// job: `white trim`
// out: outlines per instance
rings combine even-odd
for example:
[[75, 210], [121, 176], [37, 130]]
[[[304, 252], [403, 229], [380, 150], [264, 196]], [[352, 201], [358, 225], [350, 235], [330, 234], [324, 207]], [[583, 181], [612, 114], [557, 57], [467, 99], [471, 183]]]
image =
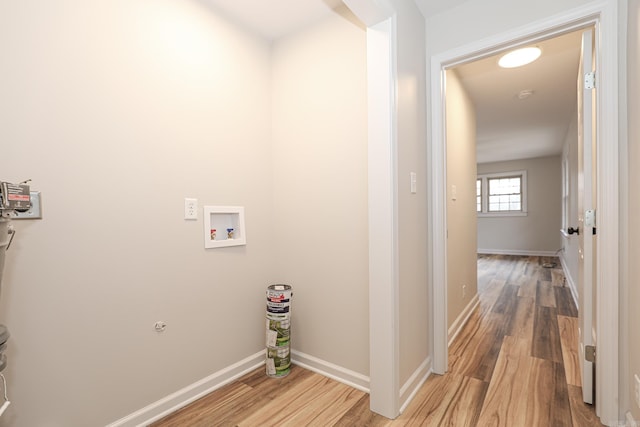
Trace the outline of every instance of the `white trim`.
[[527, 250], [505, 249], [480, 249], [480, 247], [477, 251], [478, 254], [495, 255], [503, 255], [526, 256], [540, 256], [553, 257], [557, 255], [556, 251], [545, 251]]
[[[134, 427], [145, 426], [159, 420], [239, 378], [264, 364], [265, 354], [263, 350], [209, 376], [183, 388], [145, 407], [110, 424], [106, 427]], [[292, 363], [309, 370], [342, 383], [366, 393], [370, 393], [369, 382], [369, 377], [296, 350], [291, 349]], [[417, 386], [418, 387], [426, 380], [426, 376]], [[424, 369], [424, 363], [419, 369]]]
[[[517, 177], [521, 175], [523, 176], [522, 187], [526, 187], [526, 181], [527, 170], [513, 170], [515, 171], [493, 172], [477, 174], [477, 178], [494, 178], [513, 177]], [[527, 188], [523, 188], [524, 192]]]
[[369, 292], [369, 304], [370, 410], [389, 418], [395, 418], [399, 413], [399, 291], [397, 177], [397, 107], [396, 87], [398, 78], [397, 67], [397, 19], [394, 3], [389, 0], [344, 0], [346, 4], [357, 17], [367, 25], [368, 148]]
[[570, 184], [571, 182], [570, 177], [571, 173], [570, 162], [570, 156], [568, 144], [565, 142], [563, 149], [561, 168], [562, 174], [562, 205], [561, 228], [561, 234], [565, 237], [569, 236], [565, 230], [569, 228], [570, 199]]
[[597, 92], [597, 136], [596, 153], [598, 165], [597, 170], [597, 202], [598, 228], [596, 268], [597, 272], [596, 283], [597, 295], [595, 311], [597, 335], [598, 368], [596, 370], [596, 412], [600, 417], [603, 424], [610, 425], [618, 421], [620, 416], [619, 405], [619, 237], [619, 174], [618, 105], [618, 1], [611, 0], [601, 5], [601, 14], [596, 36], [596, 43], [600, 42], [596, 64], [599, 81]]
[[528, 212], [508, 211], [505, 211], [501, 212], [493, 212], [489, 213], [477, 212], [477, 216], [479, 220], [481, 218], [504, 217], [524, 217], [528, 216]]
[[564, 275], [565, 278], [571, 292], [576, 308], [580, 310], [578, 293], [576, 284], [574, 278], [572, 277], [564, 256], [559, 256], [560, 259]]
[[431, 366], [431, 360], [429, 356], [413, 373], [400, 390], [400, 400], [402, 403], [399, 413], [403, 413], [407, 407], [419, 391], [422, 386], [431, 374], [432, 373]]
[[463, 328], [466, 324], [475, 309], [476, 309], [480, 302], [478, 293], [476, 294], [454, 322], [448, 330], [448, 345], [450, 346], [455, 338], [457, 337]]
[[447, 317], [447, 253], [446, 172], [445, 117], [446, 75], [442, 67], [443, 60], [434, 56], [431, 60], [431, 79], [430, 77], [432, 144], [427, 144], [428, 156], [431, 160], [431, 195], [430, 199], [431, 215], [430, 230], [431, 242], [430, 261], [432, 276], [430, 289], [433, 295], [431, 308], [433, 329], [432, 333], [433, 363], [433, 371], [437, 374], [445, 374], [448, 368]]
[[265, 351], [263, 350], [234, 364], [177, 391], [135, 412], [107, 425], [107, 427], [135, 427], [148, 425], [168, 415], [214, 391], [263, 365], [265, 360]]
[[[629, 128], [628, 107], [628, 86], [629, 80], [627, 70], [627, 53], [629, 39], [627, 14], [629, 10], [629, 2], [625, 0], [618, 0], [618, 11], [618, 34], [625, 35], [619, 38], [619, 68], [620, 72], [619, 89], [619, 121], [622, 125], [620, 129], [619, 139], [619, 158], [624, 160], [619, 163], [620, 177], [619, 194], [623, 195], [620, 199], [620, 217], [619, 230], [630, 230], [630, 213], [635, 218], [636, 212], [631, 213], [629, 206], [629, 197], [623, 196], [630, 194], [629, 169], [628, 155], [629, 151], [628, 132]], [[620, 399], [619, 404], [621, 408], [628, 409], [633, 405], [634, 395], [629, 393], [631, 380], [630, 369], [630, 344], [629, 340], [631, 328], [636, 328], [635, 324], [631, 325], [629, 321], [629, 292], [630, 281], [629, 276], [629, 233], [620, 233], [620, 268], [619, 272], [620, 288], [619, 301], [623, 302], [619, 307], [620, 330], [619, 363], [620, 370], [619, 379]]]
[[396, 17], [393, 16], [367, 29], [368, 111], [368, 160], [369, 272], [369, 300], [370, 410], [393, 420], [399, 413], [399, 294], [398, 239], [397, 166], [397, 118], [396, 83], [397, 79], [396, 50], [397, 39], [396, 28]]
[[366, 376], [315, 357], [299, 351], [291, 349], [292, 363], [309, 370], [342, 383], [366, 393], [370, 393], [370, 378]]
[[431, 309], [433, 313], [433, 356], [434, 372], [441, 373], [447, 369], [447, 356], [446, 333], [447, 329], [446, 294], [447, 277], [446, 272], [446, 149], [444, 118], [444, 72], [447, 68], [488, 56], [509, 48], [541, 40], [598, 23], [600, 32], [596, 38], [601, 41], [598, 64], [599, 88], [598, 117], [599, 123], [597, 149], [599, 166], [597, 170], [598, 192], [598, 236], [597, 285], [598, 295], [596, 311], [597, 315], [599, 368], [597, 372], [597, 413], [605, 424], [616, 424], [620, 415], [618, 408], [618, 365], [618, 349], [619, 245], [618, 118], [618, 51], [617, 4], [615, 0], [604, 0], [590, 3], [530, 24], [458, 47], [431, 57], [430, 80], [432, 142], [429, 144], [432, 175], [430, 191], [432, 198], [430, 227], [432, 234], [430, 261], [432, 268], [431, 287], [433, 295]]
[[592, 2], [565, 12], [531, 23], [527, 25], [482, 39], [470, 43], [433, 56], [431, 65], [436, 65], [439, 76], [442, 67], [450, 68], [490, 56], [516, 47], [530, 44], [581, 29], [594, 24], [610, 2], [616, 0], [602, 0]]

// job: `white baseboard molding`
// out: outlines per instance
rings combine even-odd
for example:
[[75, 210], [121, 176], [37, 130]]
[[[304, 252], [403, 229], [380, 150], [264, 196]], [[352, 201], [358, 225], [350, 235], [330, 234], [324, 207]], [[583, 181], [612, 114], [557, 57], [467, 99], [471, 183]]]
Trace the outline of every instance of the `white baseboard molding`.
[[369, 377], [315, 357], [296, 350], [291, 349], [291, 357], [292, 363], [350, 386], [366, 393], [370, 393], [370, 379]]
[[455, 339], [462, 329], [475, 309], [479, 304], [479, 296], [480, 295], [476, 294], [454, 322], [451, 326], [448, 331], [448, 346], [450, 346], [454, 339]]
[[423, 362], [400, 389], [400, 413], [403, 413], [406, 408], [413, 399], [432, 372], [431, 358], [429, 357], [423, 361]]
[[136, 427], [148, 425], [168, 415], [242, 376], [264, 364], [265, 358], [265, 351], [263, 350], [188, 386], [157, 401], [143, 408], [108, 425], [107, 427]]
[[[188, 386], [106, 426], [109, 427], [137, 427], [146, 426], [174, 412], [263, 365], [265, 358], [265, 352], [261, 351]], [[369, 377], [292, 349], [291, 354], [293, 363], [307, 369], [348, 385], [369, 394]]]
[[633, 419], [633, 415], [628, 411], [626, 414], [626, 426], [629, 427], [638, 427], [638, 423], [637, 421]]
[[478, 254], [499, 255], [509, 255], [532, 256], [557, 256], [557, 251], [536, 251], [526, 250], [504, 249], [478, 249], [477, 252]]
[[565, 278], [571, 292], [573, 299], [578, 310], [580, 310], [579, 303], [577, 288], [576, 284], [573, 278], [570, 273], [569, 269], [563, 256], [560, 256], [561, 265], [562, 267]]

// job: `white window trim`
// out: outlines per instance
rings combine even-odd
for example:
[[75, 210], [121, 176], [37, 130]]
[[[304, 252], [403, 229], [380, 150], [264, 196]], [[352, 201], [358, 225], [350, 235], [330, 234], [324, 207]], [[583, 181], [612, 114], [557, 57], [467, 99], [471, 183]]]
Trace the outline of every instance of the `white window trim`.
[[566, 238], [570, 237], [566, 231], [569, 225], [570, 205], [570, 181], [569, 174], [570, 176], [569, 154], [564, 154], [562, 160], [562, 223], [561, 234]]
[[[527, 202], [527, 171], [525, 170], [516, 171], [481, 174], [477, 176], [477, 179], [481, 179], [481, 192], [482, 196], [481, 200], [482, 206], [482, 212], [477, 212], [477, 217], [520, 217], [528, 215]], [[495, 178], [513, 177], [516, 176], [521, 176], [522, 211], [488, 212], [488, 180]]]

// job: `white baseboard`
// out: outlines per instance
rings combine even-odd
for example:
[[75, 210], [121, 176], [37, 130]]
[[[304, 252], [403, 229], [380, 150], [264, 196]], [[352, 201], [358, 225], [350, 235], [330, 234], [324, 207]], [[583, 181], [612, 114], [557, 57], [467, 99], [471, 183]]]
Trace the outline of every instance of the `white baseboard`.
[[432, 372], [431, 358], [429, 356], [416, 370], [402, 387], [400, 390], [400, 413], [403, 413], [406, 408], [413, 399]]
[[499, 255], [509, 255], [532, 256], [557, 256], [557, 251], [535, 251], [527, 250], [493, 249], [478, 249], [477, 252], [478, 254]]
[[574, 301], [578, 311], [580, 310], [579, 303], [577, 288], [575, 281], [571, 275], [565, 260], [563, 256], [560, 256], [561, 265], [562, 267], [565, 278], [571, 292]]
[[451, 326], [448, 331], [448, 346], [450, 346], [454, 339], [455, 339], [462, 329], [475, 309], [479, 304], [479, 296], [477, 293], [474, 297], [465, 308]]
[[291, 357], [292, 363], [350, 386], [366, 393], [370, 393], [370, 379], [369, 377], [315, 357], [296, 350], [291, 349]]
[[[176, 411], [259, 367], [264, 364], [265, 356], [264, 350], [249, 357], [190, 385], [110, 424], [106, 427], [137, 427], [146, 426]], [[369, 377], [333, 364], [298, 351], [291, 350], [292, 363], [348, 385], [369, 394]]]
[[[188, 386], [108, 425], [105, 427], [137, 427], [146, 426], [176, 411], [259, 367], [264, 364], [265, 352], [261, 351]], [[360, 390], [366, 393], [370, 393], [370, 378], [366, 376], [296, 350], [291, 350], [292, 363]], [[400, 392], [404, 408], [412, 399], [431, 372], [431, 361], [429, 357], [421, 365], [402, 388]]]
[[264, 364], [265, 358], [265, 351], [263, 350], [209, 376], [192, 384], [108, 425], [107, 427], [136, 427], [148, 425], [170, 414], [221, 387], [231, 382]]

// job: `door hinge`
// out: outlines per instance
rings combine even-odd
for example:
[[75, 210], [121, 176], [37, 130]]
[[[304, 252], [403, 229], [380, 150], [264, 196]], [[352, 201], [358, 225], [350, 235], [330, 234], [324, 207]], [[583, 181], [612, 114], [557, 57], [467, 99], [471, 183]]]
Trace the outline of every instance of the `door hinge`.
[[594, 71], [587, 73], [584, 76], [584, 88], [588, 90], [593, 89], [596, 87], [596, 73], [597, 72]]
[[594, 209], [590, 209], [585, 211], [584, 219], [585, 227], [595, 227], [596, 225], [596, 212]]
[[596, 361], [596, 347], [594, 346], [588, 345], [586, 346], [585, 347], [585, 357], [586, 361], [593, 363], [597, 362]]
[[585, 228], [592, 228], [592, 234], [596, 236], [596, 211], [592, 209], [590, 210], [585, 211], [584, 221], [585, 225]]

